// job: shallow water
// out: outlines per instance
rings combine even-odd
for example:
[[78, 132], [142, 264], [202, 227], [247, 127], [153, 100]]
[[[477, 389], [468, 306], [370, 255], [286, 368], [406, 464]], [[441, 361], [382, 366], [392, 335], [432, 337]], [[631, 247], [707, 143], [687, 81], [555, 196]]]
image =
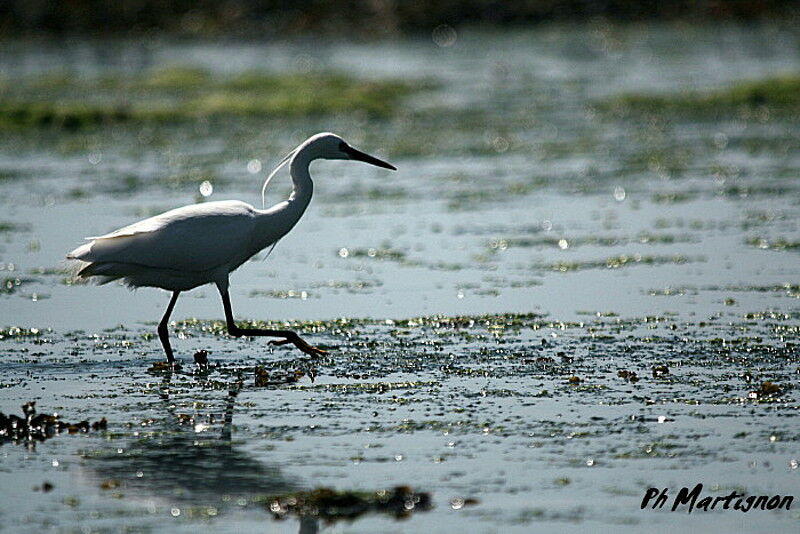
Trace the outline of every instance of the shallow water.
[[[399, 113], [381, 121], [360, 116], [232, 121], [151, 127], [116, 126], [87, 132], [17, 131], [0, 139], [0, 325], [39, 329], [33, 337], [4, 331], [0, 411], [19, 414], [19, 404], [35, 399], [41, 412], [58, 411], [67, 421], [108, 417], [108, 432], [57, 436], [34, 447], [8, 443], [1, 447], [2, 525], [17, 530], [102, 531], [121, 525], [132, 531], [188, 531], [210, 523], [218, 530], [399, 531], [662, 530], [669, 527], [796, 531], [799, 512], [695, 513], [638, 510], [646, 488], [691, 486], [701, 481], [716, 496], [738, 488], [752, 494], [790, 494], [798, 488], [797, 356], [800, 130], [796, 117], [625, 120], [597, 115], [595, 101], [624, 92], [718, 88], [732, 81], [799, 70], [800, 35], [778, 27], [609, 26], [597, 24], [495, 34], [464, 30], [454, 45], [443, 49], [424, 39], [366, 43], [119, 42], [3, 43], [1, 78], [70, 71], [89, 76], [188, 64], [226, 75], [252, 69], [340, 71], [364, 77], [425, 79], [437, 85], [409, 98]], [[257, 204], [262, 175], [306, 135], [328, 129], [399, 166], [397, 174], [340, 161], [314, 163], [315, 197], [305, 217], [265, 261], [249, 262], [231, 277], [234, 309], [240, 319], [305, 321], [306, 339], [336, 350], [316, 363], [260, 340], [227, 340], [211, 322], [176, 323], [172, 341], [186, 370], [172, 376], [146, 372], [163, 355], [153, 331], [168, 298], [162, 291], [65, 284], [63, 255], [88, 235], [96, 235], [166, 209], [198, 200], [201, 181], [213, 182], [212, 200], [236, 198]], [[327, 526], [310, 518], [270, 519], [269, 496], [322, 487], [371, 491], [403, 484], [433, 495], [435, 508], [400, 521], [377, 514]], [[183, 295], [172, 319], [222, 317], [217, 292], [208, 286]], [[256, 388], [254, 361], [278, 377], [297, 370], [307, 373], [296, 383]], [[207, 377], [191, 374], [190, 354], [206, 348], [215, 367]], [[780, 385], [780, 393], [749, 398], [766, 380]], [[285, 175], [267, 198], [277, 202], [287, 192]], [[453, 510], [451, 499], [478, 499], [478, 503]], [[439, 322], [403, 319], [443, 313]], [[617, 372], [634, 370], [641, 380], [631, 383]], [[54, 485], [52, 492], [32, 491], [46, 480]], [[255, 158], [263, 164], [261, 173], [247, 171]], [[670, 374], [655, 377], [652, 370], [663, 364]], [[232, 403], [227, 391], [242, 388]]]

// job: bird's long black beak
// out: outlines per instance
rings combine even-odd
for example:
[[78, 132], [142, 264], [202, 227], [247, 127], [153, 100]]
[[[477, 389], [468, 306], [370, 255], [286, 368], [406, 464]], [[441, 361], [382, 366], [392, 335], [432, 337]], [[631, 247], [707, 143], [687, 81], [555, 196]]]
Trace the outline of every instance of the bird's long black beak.
[[393, 165], [360, 151], [348, 146], [346, 146], [343, 150], [353, 159], [391, 170], [398, 170]]

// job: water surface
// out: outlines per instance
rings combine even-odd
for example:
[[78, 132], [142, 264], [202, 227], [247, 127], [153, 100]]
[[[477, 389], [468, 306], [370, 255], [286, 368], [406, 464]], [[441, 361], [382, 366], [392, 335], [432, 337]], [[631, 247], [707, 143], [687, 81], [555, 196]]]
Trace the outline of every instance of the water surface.
[[[151, 126], [122, 125], [76, 132], [46, 130], [9, 132], [0, 139], [0, 325], [39, 331], [4, 330], [0, 411], [15, 413], [29, 399], [69, 420], [109, 418], [109, 432], [59, 436], [29, 449], [9, 442], [2, 446], [2, 524], [12, 530], [104, 531], [122, 525], [132, 531], [187, 531], [208, 524], [221, 531], [312, 529], [326, 526], [308, 518], [274, 521], [267, 509], [268, 496], [321, 487], [372, 491], [405, 483], [433, 495], [435, 508], [400, 521], [378, 514], [328, 527], [330, 531], [530, 531], [536, 528], [638, 532], [680, 528], [797, 531], [798, 511], [691, 514], [638, 510], [645, 488], [704, 485], [716, 496], [738, 489], [754, 494], [797, 493], [797, 357], [800, 130], [796, 116], [615, 118], [598, 113], [593, 104], [624, 92], [708, 90], [800, 69], [800, 37], [778, 26], [612, 26], [596, 24], [500, 33], [464, 30], [449, 48], [423, 38], [375, 43], [330, 42], [5, 42], [0, 59], [2, 80], [54, 74], [86, 77], [135, 75], [170, 66], [200, 67], [222, 78], [255, 69], [288, 72], [335, 71], [366, 79], [405, 79], [427, 84], [387, 119], [355, 115], [206, 121]], [[203, 181], [214, 185], [209, 200], [240, 199], [258, 205], [262, 176], [307, 134], [333, 130], [358, 147], [398, 165], [397, 174], [345, 161], [314, 163], [315, 196], [305, 217], [269, 256], [246, 264], [231, 277], [234, 310], [240, 319], [297, 321], [309, 340], [335, 350], [317, 363], [259, 340], [228, 340], [211, 321], [223, 317], [215, 289], [199, 288], [182, 296], [172, 319], [203, 319], [176, 325], [172, 342], [186, 369], [170, 377], [145, 371], [163, 355], [153, 329], [169, 299], [164, 291], [68, 284], [62, 257], [86, 236], [101, 234], [143, 217], [199, 200]], [[297, 383], [256, 388], [253, 367], [257, 362], [276, 376], [305, 372]], [[206, 348], [217, 367], [206, 377], [192, 374], [191, 353]], [[276, 203], [289, 193], [285, 174], [267, 196]], [[752, 397], [766, 380], [779, 385], [780, 393]], [[636, 371], [639, 382], [619, 377], [619, 371]], [[52, 492], [32, 491], [47, 480], [55, 486]]]

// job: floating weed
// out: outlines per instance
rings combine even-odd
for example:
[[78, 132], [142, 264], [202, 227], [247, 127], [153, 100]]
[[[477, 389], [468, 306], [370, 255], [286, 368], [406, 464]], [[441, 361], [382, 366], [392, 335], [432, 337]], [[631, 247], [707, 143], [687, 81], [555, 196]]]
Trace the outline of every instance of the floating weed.
[[360, 279], [354, 281], [332, 280], [321, 282], [314, 282], [310, 284], [312, 288], [338, 290], [344, 290], [348, 293], [355, 294], [368, 294], [377, 288], [383, 286], [383, 282], [378, 279]]
[[406, 260], [406, 253], [397, 249], [387, 248], [369, 247], [371, 248], [341, 248], [337, 250], [337, 255], [341, 258], [368, 258], [380, 260], [385, 260], [401, 262]]
[[669, 287], [645, 290], [644, 293], [653, 296], [673, 296], [696, 295], [703, 291], [728, 292], [780, 293], [782, 293], [789, 297], [800, 298], [800, 285], [786, 282], [782, 284], [764, 285], [732, 285], [720, 286], [716, 285], [696, 286], [687, 286]]
[[699, 193], [695, 192], [685, 192], [679, 192], [657, 193], [653, 194], [651, 198], [652, 201], [657, 204], [675, 204], [688, 202], [695, 199]]
[[23, 224], [7, 221], [0, 221], [0, 233], [5, 233], [28, 232], [32, 229], [30, 224]]
[[668, 287], [661, 289], [654, 289], [646, 290], [646, 294], [653, 296], [682, 296], [688, 294], [697, 294], [698, 290], [696, 287], [684, 286], [678, 287]]
[[610, 257], [603, 260], [573, 261], [564, 261], [542, 264], [534, 264], [533, 268], [553, 271], [564, 272], [578, 271], [590, 269], [616, 269], [636, 265], [664, 265], [669, 264], [680, 265], [688, 263], [705, 261], [704, 257], [691, 257], [678, 254], [670, 256], [654, 256], [637, 254], [627, 255], [622, 255]]
[[543, 247], [558, 248], [562, 250], [588, 245], [593, 246], [609, 247], [625, 245], [633, 243], [648, 244], [667, 244], [697, 242], [697, 238], [688, 234], [673, 234], [641, 232], [634, 237], [616, 236], [552, 236], [530, 237], [512, 237], [501, 239], [494, 239], [487, 244], [487, 248], [493, 252], [506, 250], [510, 248], [518, 248]]
[[411, 381], [407, 382], [380, 382], [374, 383], [370, 382], [360, 383], [334, 384], [323, 384], [315, 385], [299, 384], [291, 387], [292, 389], [315, 390], [347, 394], [370, 393], [368, 394], [383, 393], [395, 390], [403, 390], [425, 388], [438, 387], [439, 383], [435, 381]]
[[632, 383], [636, 383], [640, 380], [636, 372], [625, 370], [621, 370], [617, 372], [617, 376], [623, 379], [628, 382]]
[[779, 250], [793, 250], [800, 249], [800, 241], [792, 241], [782, 237], [771, 239], [765, 237], [752, 237], [747, 239], [746, 244], [762, 249]]
[[800, 298], [800, 284], [784, 283], [785, 284], [765, 285], [726, 286], [724, 288], [720, 288], [717, 286], [711, 286], [707, 289], [726, 291], [753, 292], [763, 293], [767, 292], [784, 293], [788, 296], [796, 298]]
[[[753, 184], [749, 185], [735, 185], [725, 187], [720, 193], [727, 197], [736, 199], [759, 198], [757, 197], [772, 198], [779, 197], [783, 195], [796, 193], [797, 186], [790, 184], [762, 184], [756, 185]], [[721, 178], [727, 178], [724, 174]]]
[[264, 366], [256, 366], [254, 370], [254, 385], [259, 388], [264, 387], [273, 387], [296, 383], [307, 374], [313, 383], [315, 374], [312, 370], [303, 370], [297, 369], [293, 371], [280, 370], [277, 374], [274, 370], [270, 373]]
[[266, 297], [280, 299], [295, 299], [306, 300], [309, 298], [319, 298], [319, 297], [305, 290], [252, 290], [249, 294], [250, 297]]
[[542, 285], [543, 281], [536, 279], [513, 279], [489, 275], [484, 277], [483, 280], [494, 288], [528, 288]]
[[7, 295], [15, 294], [20, 289], [24, 286], [36, 281], [30, 278], [14, 277], [7, 277], [0, 279], [0, 294]]
[[16, 339], [39, 338], [43, 335], [43, 330], [36, 328], [8, 327], [10, 328], [0, 329], [0, 340], [9, 339]]
[[[513, 407], [567, 397], [580, 405], [677, 404], [692, 406], [711, 404], [737, 406], [747, 401], [741, 376], [745, 370], [756, 369], [781, 387], [781, 394], [762, 397], [764, 402], [792, 404], [790, 384], [799, 361], [795, 347], [800, 334], [795, 315], [753, 311], [735, 320], [722, 317], [687, 323], [669, 315], [624, 318], [594, 313], [582, 322], [555, 321], [539, 315], [432, 316], [391, 320], [351, 319], [249, 324], [314, 332], [327, 346], [339, 349], [314, 364], [302, 358], [277, 359], [268, 353], [253, 366], [253, 351], [267, 348], [255, 340], [227, 340], [219, 357], [202, 372], [165, 369], [152, 375], [141, 372], [143, 384], [130, 389], [159, 393], [158, 381], [171, 380], [172, 395], [184, 392], [200, 403], [200, 392], [225, 391], [239, 383], [248, 388], [269, 388], [292, 392], [312, 392], [315, 399], [313, 413], [333, 415], [352, 409], [362, 410], [365, 402], [384, 407], [377, 421], [355, 418], [352, 425], [336, 417], [336, 424], [321, 418], [314, 429], [299, 427], [284, 428], [268, 422], [265, 432], [287, 438], [297, 434], [340, 435], [355, 432], [442, 432], [483, 433], [486, 427], [499, 436], [534, 430], [539, 422], [530, 422], [512, 409], [506, 415], [491, 411], [497, 402], [513, 401]], [[98, 355], [130, 349], [132, 332], [122, 329], [94, 336], [81, 333], [47, 336], [81, 350], [82, 345]], [[215, 343], [215, 337], [226, 332], [224, 322], [189, 320], [174, 324], [178, 331], [202, 343]], [[7, 345], [6, 350], [33, 349], [35, 338], [20, 337]], [[139, 341], [155, 355], [161, 350], [152, 334], [149, 341]], [[321, 378], [315, 384], [297, 380], [301, 376], [311, 376], [310, 371]], [[481, 414], [487, 410], [496, 416], [490, 425]], [[589, 432], [586, 428], [571, 428], [570, 434]], [[312, 409], [297, 405], [298, 416]], [[44, 354], [40, 364], [53, 358]]]
[[70, 286], [75, 285], [87, 285], [91, 283], [90, 281], [76, 277], [77, 266], [73, 267], [36, 267], [29, 270], [28, 273], [34, 275], [52, 277], [60, 277], [59, 281], [61, 284]]
[[408, 255], [403, 251], [391, 248], [379, 248], [375, 247], [365, 248], [350, 248], [342, 247], [335, 252], [341, 259], [371, 259], [395, 262], [404, 267], [421, 267], [437, 271], [458, 271], [464, 269], [466, 265], [459, 263], [451, 263], [439, 261], [430, 261], [406, 257]]

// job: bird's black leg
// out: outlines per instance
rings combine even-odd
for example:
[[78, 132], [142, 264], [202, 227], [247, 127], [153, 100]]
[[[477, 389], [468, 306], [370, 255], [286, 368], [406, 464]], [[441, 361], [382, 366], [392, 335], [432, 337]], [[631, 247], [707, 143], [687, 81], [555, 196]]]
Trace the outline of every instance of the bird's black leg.
[[248, 328], [241, 328], [236, 325], [234, 321], [230, 299], [228, 291], [220, 289], [220, 293], [222, 298], [225, 314], [228, 332], [231, 335], [236, 337], [247, 336], [263, 336], [284, 338], [280, 340], [272, 341], [271, 344], [280, 345], [291, 343], [303, 352], [312, 356], [319, 356], [327, 353], [327, 351], [320, 349], [309, 344], [293, 331], [287, 330], [260, 329]]
[[168, 336], [168, 327], [169, 319], [181, 291], [174, 291], [165, 313], [158, 326], [158, 331], [159, 337], [167, 357], [168, 362], [172, 364], [174, 361], [173, 353]]

